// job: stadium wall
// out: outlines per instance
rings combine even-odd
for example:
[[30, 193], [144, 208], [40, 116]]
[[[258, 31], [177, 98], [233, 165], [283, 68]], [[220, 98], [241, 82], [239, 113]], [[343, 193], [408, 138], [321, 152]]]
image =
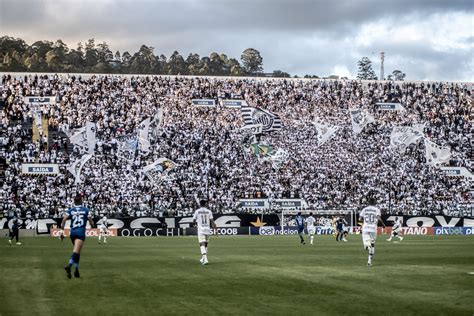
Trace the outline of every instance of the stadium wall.
[[[266, 81], [270, 80], [279, 81], [319, 81], [323, 82], [342, 81], [360, 81], [365, 85], [376, 82], [379, 83], [390, 82], [387, 80], [365, 80], [349, 79], [343, 80], [343, 79], [299, 78], [285, 78], [263, 77], [244, 77], [222, 76], [207, 76], [185, 75], [167, 75], [145, 74], [111, 74], [79, 73], [54, 73], [46, 72], [42, 73], [30, 72], [0, 72], [0, 76], [9, 75], [18, 78], [31, 75], [45, 75], [52, 76], [56, 75], [61, 76], [79, 76], [87, 79], [93, 76], [118, 76], [127, 78], [136, 77], [152, 77], [175, 78], [196, 78], [217, 79], [222, 80], [222, 79], [245, 80]], [[473, 82], [451, 81], [424, 81], [416, 80], [414, 81], [392, 81], [398, 84], [407, 83], [423, 84], [432, 83], [453, 83], [465, 85], [472, 91], [474, 83]]]
[[[196, 229], [192, 224], [193, 220], [191, 216], [185, 217], [148, 217], [108, 218], [109, 229], [114, 230], [114, 235], [121, 236], [170, 236], [193, 235], [197, 234]], [[215, 234], [226, 235], [263, 235], [296, 234], [296, 228], [290, 222], [283, 226], [283, 231], [280, 225], [280, 217], [276, 214], [267, 215], [249, 214], [227, 214], [225, 215], [215, 215], [215, 221], [218, 228]], [[474, 217], [453, 217], [440, 215], [424, 216], [405, 216], [383, 215], [383, 219], [389, 228], [385, 231], [390, 233], [390, 227], [396, 219], [402, 217], [406, 234], [438, 235], [455, 234], [473, 235]], [[23, 217], [20, 221], [21, 235], [45, 235], [56, 234], [61, 223], [62, 218], [27, 219]], [[317, 234], [333, 234], [331, 219], [325, 216], [322, 225], [317, 227]], [[4, 236], [12, 226], [12, 221], [4, 218], [0, 220], [1, 234]], [[101, 224], [102, 218], [98, 217], [94, 219], [95, 227]], [[91, 236], [97, 235], [97, 231], [88, 227]], [[359, 227], [347, 228], [357, 234]], [[69, 220], [66, 224], [66, 229], [69, 229]], [[317, 219], [324, 216], [315, 214]]]

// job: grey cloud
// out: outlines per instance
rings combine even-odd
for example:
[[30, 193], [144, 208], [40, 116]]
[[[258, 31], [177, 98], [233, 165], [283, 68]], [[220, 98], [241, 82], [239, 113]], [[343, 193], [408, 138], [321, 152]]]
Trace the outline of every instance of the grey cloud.
[[[387, 52], [387, 67], [392, 67], [392, 61], [403, 62], [400, 66], [412, 79], [433, 78], [451, 78], [455, 79], [472, 78], [472, 74], [456, 65], [472, 63], [472, 51], [442, 54], [433, 51], [432, 47], [396, 46], [391, 45], [389, 39], [382, 43], [373, 43], [369, 48], [353, 47], [350, 40], [360, 30], [361, 26], [369, 22], [386, 21], [395, 27], [408, 16], [420, 20], [433, 14], [445, 14], [449, 12], [463, 12], [473, 15], [473, 4], [471, 0], [448, 1], [442, 0], [402, 0], [392, 1], [370, 0], [351, 1], [257, 0], [214, 0], [140, 1], [124, 0], [110, 1], [2, 0], [0, 4], [0, 28], [2, 33], [23, 38], [30, 42], [43, 39], [53, 40], [61, 38], [70, 45], [93, 37], [98, 41], [107, 41], [113, 50], [135, 52], [142, 43], [156, 47], [155, 53], [168, 55], [176, 49], [185, 56], [192, 51], [206, 56], [213, 51], [222, 52], [239, 59], [241, 51], [248, 47], [254, 47], [262, 52], [266, 72], [278, 69], [300, 75], [306, 74], [329, 75], [337, 64], [346, 66], [355, 76], [357, 60], [362, 57], [378, 51], [382, 46]], [[437, 61], [440, 65], [431, 65]], [[472, 43], [472, 37], [467, 41]]]

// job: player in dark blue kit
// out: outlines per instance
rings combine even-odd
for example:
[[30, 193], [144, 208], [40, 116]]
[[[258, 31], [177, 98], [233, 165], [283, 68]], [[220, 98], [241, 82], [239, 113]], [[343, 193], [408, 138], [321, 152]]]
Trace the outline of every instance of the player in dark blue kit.
[[86, 227], [88, 219], [92, 228], [93, 222], [91, 218], [89, 218], [89, 209], [83, 206], [82, 205], [82, 196], [76, 196], [74, 200], [75, 206], [69, 209], [64, 217], [62, 221], [61, 227], [64, 231], [64, 227], [68, 218], [71, 222], [70, 229], [70, 237], [73, 244], [73, 252], [69, 260], [68, 264], [65, 268], [68, 278], [71, 278], [71, 268], [74, 263], [75, 266], [74, 277], [79, 278], [80, 277], [79, 270], [80, 253], [84, 243], [86, 235]]
[[9, 245], [11, 246], [14, 238], [16, 239], [16, 243], [17, 245], [21, 245], [21, 243], [19, 241], [19, 220], [15, 215], [12, 220], [12, 226], [10, 232]]
[[346, 242], [347, 241], [345, 238], [344, 224], [348, 225], [344, 218], [340, 217], [338, 217], [336, 221], [336, 229], [337, 233], [336, 237], [336, 241], [341, 241], [341, 240]]
[[305, 221], [303, 217], [301, 216], [301, 212], [299, 212], [295, 218], [296, 223], [301, 244], [305, 245], [305, 242], [303, 237], [305, 225]]

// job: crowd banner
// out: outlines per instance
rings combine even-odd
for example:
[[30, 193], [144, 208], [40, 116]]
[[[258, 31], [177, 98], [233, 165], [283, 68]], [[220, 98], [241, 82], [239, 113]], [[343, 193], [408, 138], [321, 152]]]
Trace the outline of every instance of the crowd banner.
[[303, 199], [275, 199], [273, 203], [283, 209], [300, 209], [307, 208], [308, 206], [307, 202]]
[[464, 167], [441, 167], [440, 169], [444, 171], [447, 176], [458, 177], [463, 177], [467, 178], [471, 181], [473, 181], [474, 179], [474, 175], [468, 170]]
[[375, 104], [377, 105], [379, 110], [396, 110], [394, 111], [401, 110], [405, 110], [401, 103], [386, 103], [381, 102]]
[[269, 207], [269, 203], [268, 199], [241, 199], [240, 198], [239, 203], [242, 208], [259, 209], [268, 209]]
[[192, 99], [192, 104], [196, 107], [215, 107], [216, 105], [216, 101], [213, 99]]
[[59, 165], [57, 164], [41, 164], [26, 163], [22, 164], [22, 174], [39, 175], [57, 175], [59, 172]]
[[33, 104], [37, 105], [48, 104], [56, 104], [56, 97], [54, 96], [39, 97], [37, 96], [26, 96], [28, 97], [24, 97], [24, 102], [27, 104]]
[[247, 106], [248, 105], [246, 101], [245, 100], [229, 99], [222, 99], [224, 100], [220, 100], [221, 107], [222, 106], [230, 108], [239, 108], [243, 106]]

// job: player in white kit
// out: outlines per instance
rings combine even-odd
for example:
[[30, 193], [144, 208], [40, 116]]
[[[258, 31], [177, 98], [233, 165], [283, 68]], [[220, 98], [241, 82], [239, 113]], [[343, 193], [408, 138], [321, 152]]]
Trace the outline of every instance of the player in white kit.
[[394, 237], [398, 237], [401, 242], [403, 239], [403, 237], [399, 235], [402, 233], [403, 218], [397, 218], [395, 221], [394, 225], [392, 226], [392, 230], [390, 238], [386, 240], [390, 242]]
[[369, 196], [368, 201], [369, 206], [366, 207], [360, 212], [359, 217], [363, 220], [362, 233], [362, 237], [364, 248], [369, 252], [368, 259], [368, 266], [372, 266], [372, 259], [375, 253], [375, 243], [377, 236], [377, 226], [379, 221], [381, 222], [383, 227], [385, 228], [385, 224], [383, 222], [381, 218], [381, 212], [379, 208], [375, 207], [375, 198]]
[[313, 244], [314, 236], [316, 230], [315, 226], [316, 220], [313, 216], [313, 212], [308, 215], [310, 216], [306, 218], [305, 222], [308, 235], [310, 235], [310, 242], [311, 246]]
[[198, 234], [198, 239], [200, 246], [202, 257], [200, 261], [203, 266], [208, 264], [207, 252], [208, 254], [208, 246], [209, 236], [212, 235], [212, 231], [211, 226], [215, 229], [217, 228], [213, 218], [212, 212], [207, 208], [206, 209], [207, 203], [205, 200], [200, 200], [200, 207], [195, 212], [193, 218], [195, 225], [197, 222]]
[[103, 238], [103, 242], [106, 243], [107, 243], [108, 227], [107, 218], [105, 215], [102, 219], [102, 221], [99, 227], [99, 232], [98, 241], [99, 245], [101, 242], [101, 238]]

